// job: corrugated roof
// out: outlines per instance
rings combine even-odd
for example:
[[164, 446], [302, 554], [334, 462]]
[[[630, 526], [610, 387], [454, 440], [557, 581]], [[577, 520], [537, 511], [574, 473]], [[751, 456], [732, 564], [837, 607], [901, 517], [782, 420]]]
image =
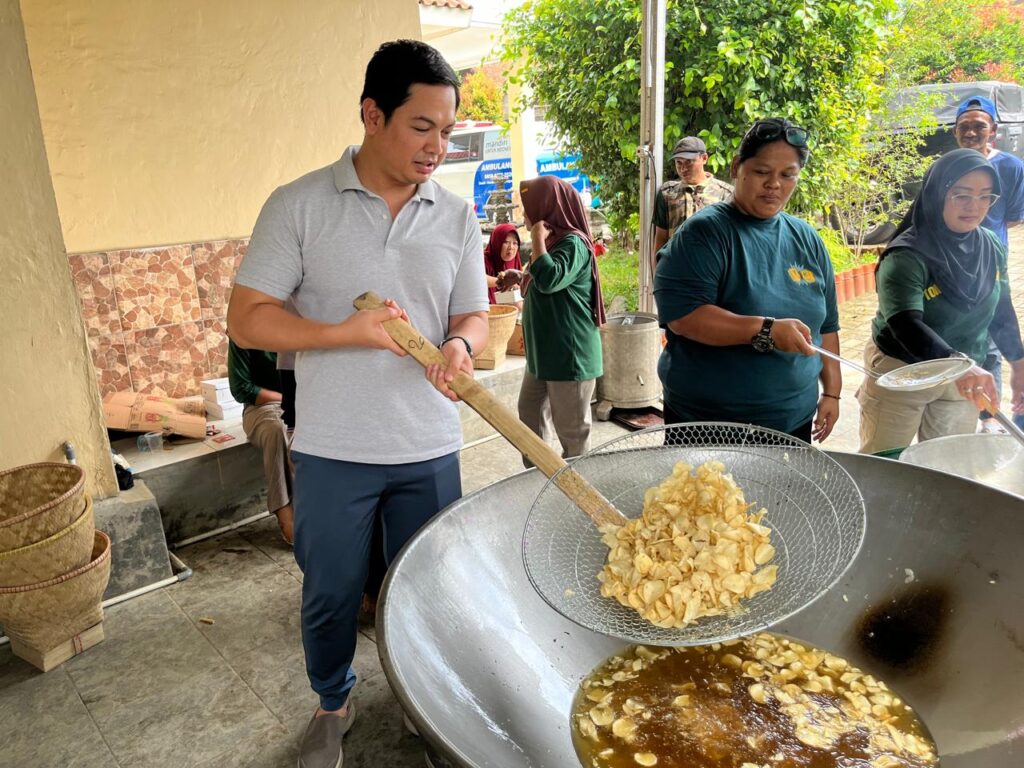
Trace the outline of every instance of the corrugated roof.
[[419, 0], [419, 4], [428, 7], [433, 7], [450, 8], [460, 10], [472, 10], [472, 5], [464, 0]]

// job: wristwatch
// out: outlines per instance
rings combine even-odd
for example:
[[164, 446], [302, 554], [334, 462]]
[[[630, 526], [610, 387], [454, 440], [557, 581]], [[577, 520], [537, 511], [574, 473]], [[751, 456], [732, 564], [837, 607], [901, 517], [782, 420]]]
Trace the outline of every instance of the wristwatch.
[[765, 317], [761, 328], [757, 334], [751, 338], [751, 343], [755, 351], [762, 353], [772, 352], [775, 348], [775, 343], [771, 335], [771, 330], [775, 319], [770, 317]]

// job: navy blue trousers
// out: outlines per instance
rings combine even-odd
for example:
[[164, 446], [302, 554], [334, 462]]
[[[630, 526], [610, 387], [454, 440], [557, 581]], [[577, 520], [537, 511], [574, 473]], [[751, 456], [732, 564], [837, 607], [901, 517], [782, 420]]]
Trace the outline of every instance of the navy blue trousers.
[[308, 678], [324, 710], [333, 711], [343, 707], [357, 679], [351, 665], [355, 651], [360, 600], [367, 577], [375, 518], [379, 517], [382, 529], [385, 560], [389, 565], [405, 543], [435, 514], [462, 496], [458, 452], [428, 461], [396, 465], [363, 464], [334, 460], [292, 452], [294, 466], [295, 556], [303, 575], [301, 626]]

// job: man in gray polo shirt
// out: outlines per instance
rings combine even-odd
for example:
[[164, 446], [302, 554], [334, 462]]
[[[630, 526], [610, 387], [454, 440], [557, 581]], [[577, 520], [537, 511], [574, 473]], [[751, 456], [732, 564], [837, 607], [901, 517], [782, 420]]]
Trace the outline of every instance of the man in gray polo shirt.
[[[367, 571], [374, 520], [381, 517], [388, 563], [427, 520], [462, 494], [458, 458], [462, 437], [448, 371], [432, 367], [426, 375], [388, 336], [381, 323], [404, 312], [427, 339], [441, 346], [450, 370], [472, 373], [472, 351], [487, 344], [487, 297], [479, 229], [471, 206], [429, 179], [444, 158], [459, 101], [457, 76], [436, 50], [416, 40], [384, 44], [369, 62], [360, 106], [365, 138], [334, 163], [275, 190], [262, 209], [234, 286], [228, 313], [229, 334], [238, 345], [276, 351], [297, 350], [294, 457], [295, 557], [303, 572], [302, 630], [308, 676], [321, 702], [304, 735], [299, 768], [334, 768], [342, 763], [342, 740], [355, 714], [349, 695], [356, 681], [352, 667], [360, 602]], [[369, 289], [390, 298], [388, 309], [354, 312], [351, 301]], [[291, 296], [300, 317], [282, 308]]]

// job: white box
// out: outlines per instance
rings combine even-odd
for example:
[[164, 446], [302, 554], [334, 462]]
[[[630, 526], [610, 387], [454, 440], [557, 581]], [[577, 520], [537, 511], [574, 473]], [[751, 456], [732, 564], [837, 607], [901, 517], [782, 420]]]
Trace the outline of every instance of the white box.
[[230, 398], [230, 394], [229, 379], [226, 377], [201, 381], [201, 391], [206, 401], [213, 402], [224, 402], [224, 392]]
[[237, 403], [233, 405], [223, 405], [206, 401], [205, 405], [208, 419], [214, 420], [233, 419], [241, 416], [245, 405]]
[[498, 304], [508, 305], [515, 304], [523, 300], [520, 290], [516, 288], [511, 289], [513, 290], [496, 292], [495, 297]]
[[217, 404], [228, 407], [237, 403], [230, 390], [231, 389], [221, 389], [214, 392], [208, 391], [204, 391], [204, 401], [208, 403]]

